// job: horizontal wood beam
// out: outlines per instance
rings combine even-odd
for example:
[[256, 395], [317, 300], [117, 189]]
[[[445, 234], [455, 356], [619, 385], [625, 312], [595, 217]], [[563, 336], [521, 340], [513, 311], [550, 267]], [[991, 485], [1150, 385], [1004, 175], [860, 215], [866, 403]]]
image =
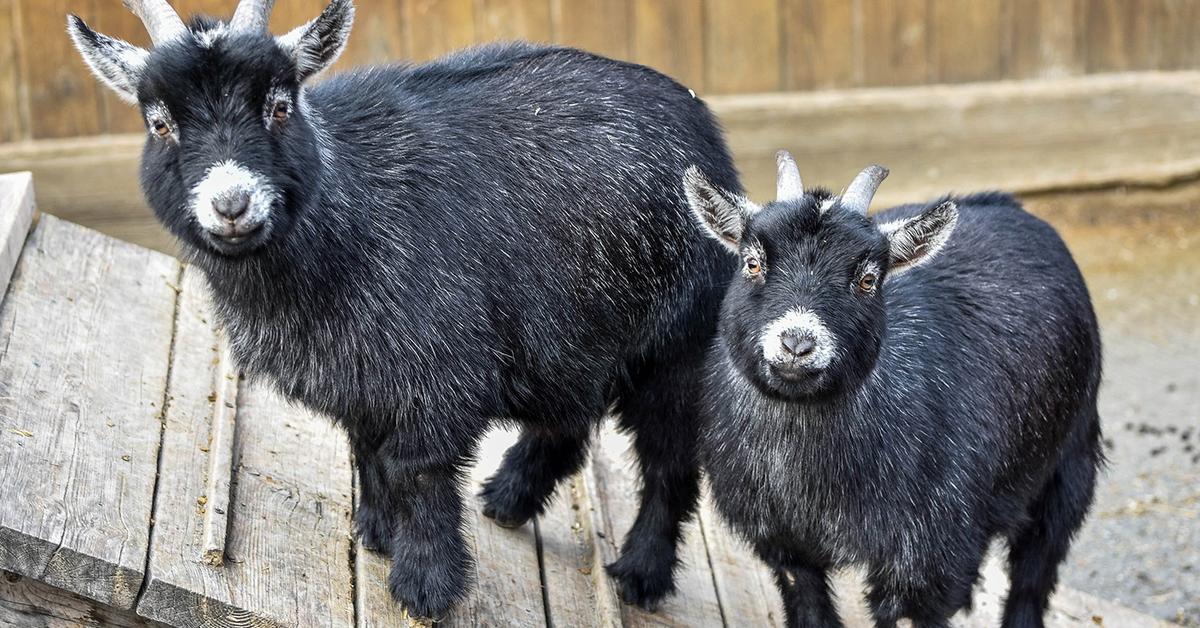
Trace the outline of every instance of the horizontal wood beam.
[[[747, 187], [756, 198], [769, 198], [774, 186], [774, 152], [782, 147], [792, 150], [809, 184], [841, 188], [867, 163], [880, 162], [892, 168], [892, 175], [879, 192], [877, 206], [921, 199], [953, 191], [1004, 189], [1025, 195], [1065, 190], [1128, 186], [1161, 186], [1200, 178], [1200, 72], [1147, 72], [1034, 81], [712, 97], [707, 100], [721, 120]], [[160, 227], [144, 203], [137, 171], [144, 136], [138, 134], [0, 145], [0, 171], [32, 170], [41, 209], [122, 238], [168, 252], [176, 251], [173, 238]]]

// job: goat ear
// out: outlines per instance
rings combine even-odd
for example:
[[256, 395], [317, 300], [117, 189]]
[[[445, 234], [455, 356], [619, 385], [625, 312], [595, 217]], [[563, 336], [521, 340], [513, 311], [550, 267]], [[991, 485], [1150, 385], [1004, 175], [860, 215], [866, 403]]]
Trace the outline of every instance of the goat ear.
[[352, 0], [333, 0], [318, 17], [284, 35], [277, 38], [278, 44], [291, 54], [297, 68], [298, 80], [303, 81], [323, 71], [335, 62], [344, 50], [348, 41], [354, 19], [355, 8]]
[[69, 15], [67, 25], [67, 31], [75, 46], [93, 74], [103, 83], [113, 90], [122, 100], [131, 103], [137, 103], [137, 86], [149, 55], [148, 51], [124, 41], [104, 35], [93, 30], [77, 15]]
[[690, 166], [683, 176], [684, 191], [691, 210], [698, 222], [704, 230], [736, 254], [743, 236], [747, 219], [759, 208], [746, 198], [734, 195], [712, 184], [696, 166]]
[[882, 225], [880, 229], [888, 239], [890, 252], [889, 277], [898, 275], [931, 259], [945, 246], [957, 224], [958, 212], [956, 204], [952, 201], [945, 201], [915, 217]]

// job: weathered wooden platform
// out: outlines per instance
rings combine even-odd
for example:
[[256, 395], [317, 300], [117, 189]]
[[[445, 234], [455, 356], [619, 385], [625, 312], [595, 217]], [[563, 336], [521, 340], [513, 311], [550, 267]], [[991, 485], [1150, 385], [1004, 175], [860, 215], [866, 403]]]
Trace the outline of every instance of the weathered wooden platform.
[[[178, 626], [398, 626], [406, 620], [387, 596], [387, 561], [352, 541], [353, 473], [346, 439], [329, 421], [239, 380], [216, 330], [201, 276], [172, 258], [43, 214], [29, 231], [34, 211], [30, 176], [23, 174], [0, 177], [0, 370], [0, 570], [0, 626], [150, 625], [156, 622]], [[509, 531], [490, 524], [477, 510], [468, 527], [478, 560], [473, 594], [443, 623], [455, 626], [781, 626], [778, 600], [768, 575], [705, 506], [687, 532], [677, 594], [654, 615], [621, 605], [603, 570], [635, 516], [636, 479], [623, 436], [604, 430], [586, 469], [561, 490], [550, 511], [533, 525]], [[1157, 621], [1080, 593], [1063, 591], [1056, 597], [1052, 626], [1152, 626]], [[996, 625], [1004, 578], [999, 565], [992, 564], [965, 625]], [[839, 585], [845, 615], [855, 627], [866, 623], [853, 573]], [[512, 434], [497, 432], [488, 439], [474, 481], [493, 470]]]

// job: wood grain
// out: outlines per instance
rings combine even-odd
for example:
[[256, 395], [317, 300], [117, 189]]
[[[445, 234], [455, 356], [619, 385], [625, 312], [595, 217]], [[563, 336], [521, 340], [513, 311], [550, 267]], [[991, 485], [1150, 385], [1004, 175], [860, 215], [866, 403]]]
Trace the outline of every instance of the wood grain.
[[174, 362], [163, 442], [163, 456], [146, 590], [138, 605], [139, 614], [174, 625], [194, 626], [246, 621], [262, 625], [352, 626], [353, 606], [350, 536], [351, 476], [348, 447], [343, 433], [324, 418], [285, 402], [260, 384], [238, 387], [233, 484], [224, 564], [218, 568], [201, 562], [204, 517], [209, 506], [206, 490], [212, 437], [209, 418], [219, 397], [217, 380], [230, 373], [220, 367], [218, 343], [205, 281], [196, 270], [188, 268], [182, 277]]
[[79, 6], [69, 0], [18, 0], [21, 4], [22, 27], [24, 40], [37, 47], [21, 55], [22, 61], [21, 76], [29, 77], [27, 87], [31, 129], [27, 135], [35, 139], [92, 135], [102, 132], [99, 90], [103, 88], [97, 83], [74, 48], [65, 32], [66, 16], [73, 9], [79, 11]]
[[475, 22], [475, 0], [407, 0], [406, 7], [405, 28], [411, 50], [410, 54], [414, 60], [420, 61], [431, 59], [470, 45], [477, 41]]
[[0, 296], [6, 292], [11, 277], [20, 256], [35, 213], [35, 205], [31, 174], [27, 172], [0, 175]]
[[412, 55], [412, 46], [409, 40], [410, 31], [405, 22], [409, 3], [414, 0], [392, 0], [388, 2], [374, 4], [365, 7], [366, 13], [356, 12], [357, 19], [347, 49], [329, 74], [331, 74], [361, 65], [403, 61], [410, 59]]
[[[616, 561], [620, 544], [635, 519], [638, 505], [637, 493], [640, 480], [632, 455], [629, 451], [630, 442], [627, 436], [617, 432], [610, 426], [602, 430], [597, 445], [593, 448], [592, 477], [595, 484], [590, 493], [602, 506], [601, 518], [598, 526], [601, 554], [605, 563]], [[620, 607], [623, 626], [631, 627], [658, 626], [708, 626], [722, 615], [702, 534], [698, 524], [693, 521], [685, 526], [684, 539], [679, 552], [680, 564], [675, 573], [676, 594], [665, 599], [657, 612], [651, 614], [625, 604]]]
[[930, 77], [933, 82], [948, 83], [993, 80], [1001, 78], [1004, 71], [1008, 40], [1004, 37], [1009, 31], [1005, 2], [1001, 0], [973, 0], [966, 2], [955, 0], [930, 0], [932, 30], [930, 34]]
[[779, 5], [777, 0], [743, 0], [737, 3], [721, 2], [708, 3], [705, 8], [705, 46], [709, 53], [706, 59], [705, 87], [707, 93], [716, 94], [764, 92], [780, 90], [781, 84], [781, 62], [782, 58]]
[[142, 581], [147, 548], [175, 294], [170, 285], [178, 279], [179, 264], [173, 259], [44, 215], [28, 240], [0, 313], [0, 478], [0, 567], [122, 609], [131, 607]]
[[569, 479], [559, 490], [553, 502], [538, 522], [538, 532], [542, 550], [542, 568], [549, 617], [554, 625], [574, 625], [587, 618], [592, 626], [621, 626], [621, 604], [613, 582], [604, 571], [605, 559], [601, 546], [605, 542], [602, 530], [604, 506], [593, 492], [595, 485], [594, 471], [589, 464], [585, 470]]
[[711, 564], [715, 586], [724, 618], [728, 624], [782, 628], [784, 624], [780, 597], [769, 569], [756, 558], [748, 546], [737, 538], [720, 518], [706, 493], [698, 515]]
[[130, 611], [118, 609], [81, 597], [30, 578], [20, 576], [14, 573], [0, 571], [0, 625], [9, 628], [78, 628], [82, 626], [102, 626], [106, 628], [140, 628], [144, 627], [165, 628], [165, 625], [140, 617]]
[[476, 0], [475, 9], [476, 32], [481, 41], [498, 41], [521, 40], [540, 42], [549, 42], [553, 40], [553, 31], [550, 7], [550, 0]]
[[1155, 186], [1200, 174], [1200, 114], [1197, 76], [1163, 75], [1111, 75], [1025, 83], [994, 83], [797, 94], [715, 97], [707, 99], [721, 119], [745, 184], [755, 198], [773, 198], [775, 170], [773, 153], [781, 148], [791, 149], [808, 184], [842, 187], [867, 163], [876, 162], [891, 166], [892, 174], [877, 195], [877, 206], [936, 196], [950, 190], [1005, 189], [1023, 193], [1096, 186], [1118, 186], [1136, 181]]
[[1127, 71], [1156, 68], [1161, 55], [1160, 43], [1157, 33], [1162, 21], [1161, 0], [1090, 0], [1087, 6], [1086, 19], [1086, 71], [1091, 72]]
[[877, 0], [862, 3], [863, 81], [865, 85], [880, 86], [912, 85], [926, 82], [929, 74], [927, 43], [928, 32], [926, 0]]
[[555, 42], [619, 59], [631, 58], [631, 0], [594, 0], [587, 2], [579, 2], [575, 0], [552, 0], [552, 13], [555, 24]]
[[861, 80], [862, 37], [860, 32], [861, 22], [857, 17], [858, 3], [843, 0], [783, 0], [782, 9], [784, 60], [784, 90], [817, 89], [852, 86]]
[[1087, 0], [1011, 0], [1012, 32], [1010, 36], [1010, 53], [1006, 74], [1007, 78], [1037, 78], [1066, 76], [1082, 73], [1084, 56], [1083, 17]]
[[633, 0], [632, 51], [634, 60], [652, 67], [674, 78], [697, 92], [705, 92], [707, 88], [705, 81], [705, 62], [706, 58], [702, 0]]
[[22, 94], [23, 78], [20, 73], [21, 29], [17, 0], [0, 0], [0, 142], [8, 142], [24, 139], [28, 128], [27, 120], [22, 118], [22, 111], [26, 109]]
[[[208, 445], [199, 449], [206, 452], [208, 456], [203, 495], [204, 503], [197, 505], [202, 512], [201, 543], [199, 559], [207, 565], [219, 566], [224, 563], [227, 538], [234, 459], [234, 436], [236, 429], [236, 414], [239, 377], [226, 339], [218, 332], [215, 370], [210, 368], [211, 362], [201, 366], [212, 371], [213, 400], [211, 406]], [[187, 373], [188, 368], [198, 366], [191, 363], [182, 363], [177, 360], [176, 365]]]

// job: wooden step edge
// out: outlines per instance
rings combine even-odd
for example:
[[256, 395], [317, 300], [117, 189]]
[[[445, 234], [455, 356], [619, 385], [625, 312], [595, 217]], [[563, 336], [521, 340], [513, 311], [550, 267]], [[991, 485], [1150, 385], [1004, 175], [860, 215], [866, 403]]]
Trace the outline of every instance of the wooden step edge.
[[1147, 71], [1093, 74], [1071, 77], [993, 81], [952, 84], [935, 84], [895, 87], [862, 87], [812, 91], [770, 92], [747, 94], [704, 96], [704, 100], [718, 116], [767, 111], [785, 113], [842, 109], [848, 107], [867, 107], [875, 105], [908, 110], [923, 108], [926, 103], [935, 101], [956, 106], [970, 106], [976, 102], [1044, 97], [1083, 97], [1150, 88], [1180, 90], [1200, 93], [1200, 71]]
[[36, 205], [31, 171], [0, 175], [0, 299], [7, 291], [8, 285], [32, 225]]

